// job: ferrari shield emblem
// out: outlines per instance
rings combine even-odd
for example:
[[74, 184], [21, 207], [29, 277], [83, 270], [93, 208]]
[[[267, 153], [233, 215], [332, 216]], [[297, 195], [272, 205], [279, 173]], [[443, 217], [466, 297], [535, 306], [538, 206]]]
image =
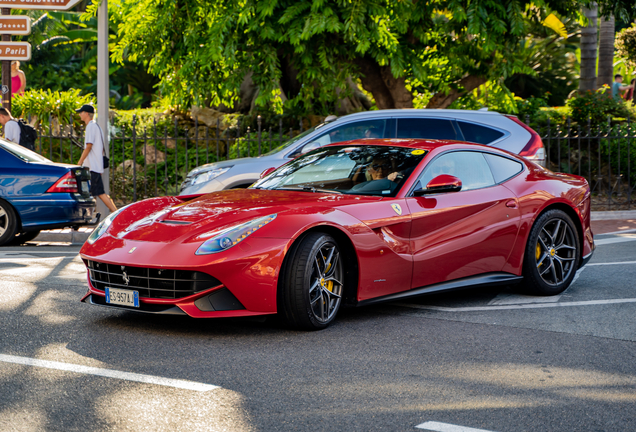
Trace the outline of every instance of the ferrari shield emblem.
[[134, 247], [130, 249], [128, 253], [129, 253], [129, 254], [134, 252], [134, 251], [138, 248]]
[[399, 215], [403, 214], [402, 213], [402, 210], [400, 205], [398, 204], [392, 204], [391, 206], [395, 212]]

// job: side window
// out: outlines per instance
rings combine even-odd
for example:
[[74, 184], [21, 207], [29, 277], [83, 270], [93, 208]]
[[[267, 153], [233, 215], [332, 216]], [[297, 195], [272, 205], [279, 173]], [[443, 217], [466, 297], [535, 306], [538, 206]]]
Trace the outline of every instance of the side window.
[[486, 153], [484, 155], [492, 171], [496, 183], [500, 183], [514, 176], [523, 170], [523, 165], [519, 162], [503, 157]]
[[307, 143], [301, 148], [293, 153], [294, 157], [325, 145], [349, 140], [367, 138], [383, 138], [385, 134], [386, 119], [380, 120], [369, 120], [356, 122], [345, 124], [330, 130]]
[[502, 137], [504, 133], [498, 130], [472, 123], [457, 121], [466, 141], [481, 144], [488, 144]]
[[488, 164], [485, 159], [483, 154], [479, 152], [459, 151], [443, 154], [428, 164], [419, 181], [423, 188], [434, 178], [443, 174], [453, 175], [462, 181], [462, 191], [476, 189], [492, 186], [496, 184]]
[[397, 138], [409, 138], [432, 139], [443, 139], [454, 140], [458, 139], [457, 134], [451, 121], [446, 119], [426, 118], [405, 118], [398, 119]]

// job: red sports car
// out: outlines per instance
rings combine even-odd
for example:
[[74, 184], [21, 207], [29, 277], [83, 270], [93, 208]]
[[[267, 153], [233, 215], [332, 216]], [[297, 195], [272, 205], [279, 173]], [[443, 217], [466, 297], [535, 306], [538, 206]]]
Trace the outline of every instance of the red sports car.
[[80, 252], [88, 270], [89, 290], [82, 300], [91, 304], [158, 314], [184, 314], [198, 318], [278, 314], [294, 327], [319, 330], [331, 324], [341, 306], [359, 306], [478, 285], [515, 284], [535, 295], [554, 295], [568, 288], [577, 270], [589, 260], [595, 248], [590, 223], [590, 191], [587, 181], [579, 176], [553, 173], [516, 155], [490, 147], [459, 142], [395, 139], [375, 140], [350, 141], [317, 149], [265, 174], [248, 189], [222, 191], [208, 195], [153, 198], [132, 204], [110, 215], [96, 228]]

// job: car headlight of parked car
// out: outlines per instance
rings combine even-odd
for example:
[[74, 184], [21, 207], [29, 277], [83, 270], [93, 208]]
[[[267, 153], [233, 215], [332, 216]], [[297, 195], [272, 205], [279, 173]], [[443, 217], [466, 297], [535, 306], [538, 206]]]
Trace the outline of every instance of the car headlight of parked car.
[[197, 250], [195, 254], [198, 255], [204, 255], [216, 253], [226, 250], [237, 244], [262, 227], [274, 220], [277, 216], [277, 214], [273, 214], [256, 219], [250, 221], [224, 230], [213, 234], [214, 236], [204, 242]]
[[223, 174], [229, 170], [233, 166], [228, 166], [220, 168], [216, 168], [209, 170], [200, 172], [194, 176], [191, 182], [191, 185], [195, 185], [207, 182]]
[[104, 234], [110, 226], [117, 215], [128, 206], [125, 206], [121, 208], [110, 214], [101, 222], [97, 226], [90, 235], [87, 240], [88, 244], [92, 244]]

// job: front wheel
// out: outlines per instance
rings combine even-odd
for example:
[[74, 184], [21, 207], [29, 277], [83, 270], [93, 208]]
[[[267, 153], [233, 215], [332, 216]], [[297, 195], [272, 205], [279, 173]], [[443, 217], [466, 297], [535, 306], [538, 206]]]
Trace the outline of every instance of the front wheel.
[[524, 259], [524, 288], [528, 293], [538, 295], [555, 295], [564, 291], [571, 284], [579, 265], [580, 255], [580, 242], [577, 230], [571, 219], [564, 211], [554, 209], [542, 214], [534, 224], [529, 236]]
[[317, 330], [325, 328], [333, 321], [340, 307], [343, 293], [343, 262], [338, 244], [331, 236], [323, 233], [310, 233], [300, 240], [298, 244], [290, 250], [290, 255], [281, 275], [279, 311], [286, 322], [294, 327], [310, 330]]
[[15, 236], [17, 229], [18, 224], [17, 221], [17, 217], [13, 209], [6, 201], [0, 200], [0, 246], [4, 245], [12, 241]]

